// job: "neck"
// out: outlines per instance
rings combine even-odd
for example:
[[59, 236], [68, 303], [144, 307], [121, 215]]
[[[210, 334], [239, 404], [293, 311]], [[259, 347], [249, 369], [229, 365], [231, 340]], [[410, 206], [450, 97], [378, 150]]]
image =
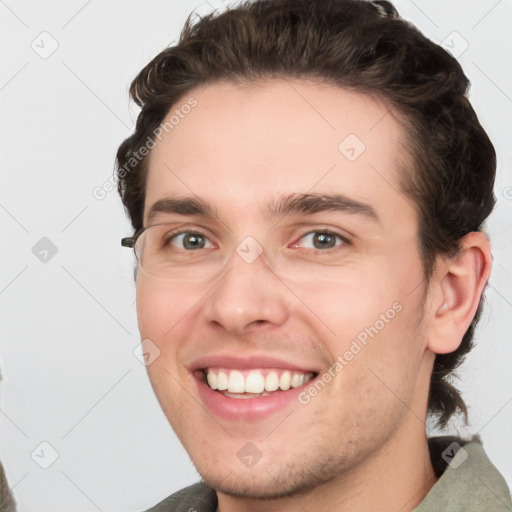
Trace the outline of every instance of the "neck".
[[218, 512], [294, 512], [302, 510], [326, 510], [339, 512], [366, 511], [378, 510], [382, 512], [411, 512], [423, 499], [437, 480], [431, 463], [424, 426], [412, 413], [410, 417], [409, 432], [399, 429], [391, 439], [381, 447], [379, 451], [357, 466], [335, 477], [330, 481], [317, 487], [308, 493], [275, 500], [259, 500], [239, 498], [218, 493]]

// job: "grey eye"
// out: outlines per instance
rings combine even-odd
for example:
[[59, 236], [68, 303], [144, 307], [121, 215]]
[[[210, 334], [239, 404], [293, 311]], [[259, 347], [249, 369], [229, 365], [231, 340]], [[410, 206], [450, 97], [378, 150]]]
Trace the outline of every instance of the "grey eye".
[[322, 232], [312, 232], [302, 237], [301, 240], [308, 241], [302, 244], [306, 247], [316, 249], [328, 249], [333, 248], [336, 246], [340, 245], [345, 242], [340, 235], [334, 233]]
[[205, 248], [207, 243], [207, 238], [203, 235], [198, 233], [188, 232], [180, 233], [172, 237], [171, 245], [176, 246], [176, 242], [182, 245], [178, 248], [182, 248], [188, 250], [195, 250]]

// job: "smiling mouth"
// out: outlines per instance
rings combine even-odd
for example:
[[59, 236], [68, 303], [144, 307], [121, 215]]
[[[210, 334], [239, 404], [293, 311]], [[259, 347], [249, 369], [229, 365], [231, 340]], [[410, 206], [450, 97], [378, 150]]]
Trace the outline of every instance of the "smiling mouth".
[[204, 368], [196, 373], [197, 377], [212, 390], [217, 392], [227, 397], [237, 399], [247, 399], [264, 397], [283, 392], [303, 386], [316, 377], [319, 374], [315, 372], [308, 372], [294, 371], [282, 369], [261, 369], [241, 370], [222, 368]]

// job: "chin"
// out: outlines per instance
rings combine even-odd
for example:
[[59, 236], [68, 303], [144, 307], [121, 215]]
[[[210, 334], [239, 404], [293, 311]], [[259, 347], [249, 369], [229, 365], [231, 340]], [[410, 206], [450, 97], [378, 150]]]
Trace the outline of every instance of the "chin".
[[309, 463], [303, 459], [303, 468], [292, 462], [288, 462], [279, 467], [271, 463], [262, 464], [262, 460], [251, 468], [234, 469], [224, 477], [218, 474], [217, 466], [206, 468], [196, 467], [204, 482], [218, 492], [236, 498], [266, 500], [275, 500], [305, 494], [323, 484], [335, 478], [336, 472], [332, 471], [331, 461], [326, 461], [328, 465]]

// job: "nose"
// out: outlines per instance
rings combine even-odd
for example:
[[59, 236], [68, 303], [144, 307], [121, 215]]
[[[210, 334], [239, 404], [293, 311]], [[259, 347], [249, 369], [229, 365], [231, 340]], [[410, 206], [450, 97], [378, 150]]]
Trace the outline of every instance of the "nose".
[[222, 275], [204, 300], [202, 311], [206, 322], [218, 329], [222, 328], [231, 334], [241, 335], [257, 329], [266, 329], [283, 325], [287, 320], [290, 308], [288, 303], [290, 294], [285, 285], [269, 266], [263, 252], [255, 261], [249, 262], [245, 261], [238, 253], [234, 252]]

